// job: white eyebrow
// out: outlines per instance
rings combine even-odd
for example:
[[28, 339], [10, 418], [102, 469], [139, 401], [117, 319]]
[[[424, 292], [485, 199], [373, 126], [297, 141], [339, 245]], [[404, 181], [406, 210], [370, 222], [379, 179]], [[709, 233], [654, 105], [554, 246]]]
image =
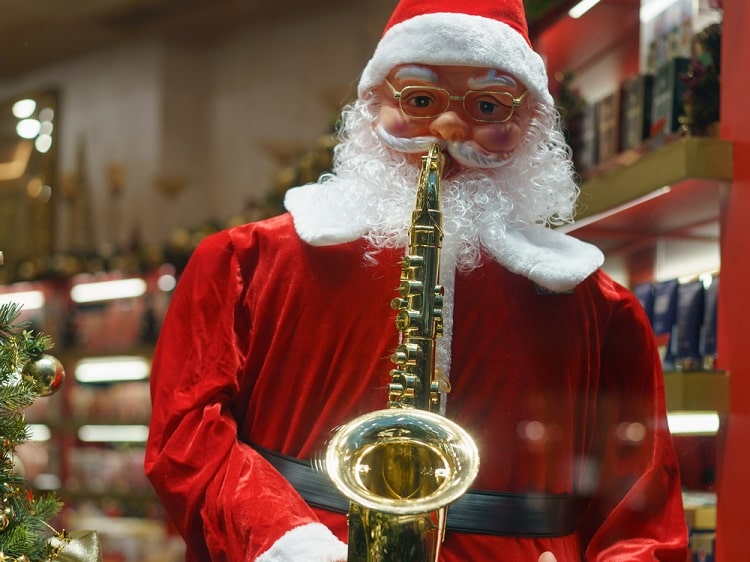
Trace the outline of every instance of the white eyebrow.
[[518, 86], [517, 82], [513, 77], [498, 70], [492, 69], [485, 76], [477, 78], [472, 78], [467, 81], [468, 86], [473, 89], [495, 86], [502, 86], [510, 88], [514, 88]]
[[428, 68], [414, 65], [406, 66], [401, 68], [395, 73], [394, 78], [399, 79], [416, 79], [432, 83], [438, 83], [438, 77], [436, 72]]

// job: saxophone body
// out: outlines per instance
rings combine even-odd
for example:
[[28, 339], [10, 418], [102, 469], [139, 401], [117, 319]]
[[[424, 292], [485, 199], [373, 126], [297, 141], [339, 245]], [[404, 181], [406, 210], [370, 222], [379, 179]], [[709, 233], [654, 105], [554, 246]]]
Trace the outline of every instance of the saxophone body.
[[476, 477], [479, 461], [476, 445], [467, 432], [457, 424], [435, 412], [439, 406], [439, 383], [435, 366], [435, 343], [442, 331], [442, 289], [438, 283], [442, 220], [439, 204], [443, 157], [437, 144], [422, 159], [422, 168], [410, 227], [408, 255], [403, 259], [399, 295], [390, 305], [397, 310], [396, 323], [401, 341], [390, 357], [395, 366], [391, 371], [387, 407], [361, 416], [339, 428], [329, 443], [325, 457], [325, 466], [332, 483], [351, 501], [348, 516], [349, 536], [348, 562], [436, 562], [444, 535], [447, 506], [463, 495]]

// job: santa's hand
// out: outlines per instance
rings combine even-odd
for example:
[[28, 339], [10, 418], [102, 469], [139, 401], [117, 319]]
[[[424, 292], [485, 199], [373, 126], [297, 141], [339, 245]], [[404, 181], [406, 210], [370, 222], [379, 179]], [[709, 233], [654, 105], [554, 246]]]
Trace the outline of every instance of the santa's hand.
[[538, 562], [557, 562], [557, 560], [555, 556], [551, 552], [547, 551], [540, 555]]

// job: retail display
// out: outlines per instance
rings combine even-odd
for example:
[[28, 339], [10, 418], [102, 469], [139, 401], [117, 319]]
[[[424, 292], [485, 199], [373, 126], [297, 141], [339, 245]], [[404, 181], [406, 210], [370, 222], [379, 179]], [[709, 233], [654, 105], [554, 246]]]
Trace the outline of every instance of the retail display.
[[[25, 366], [22, 373], [37, 384], [42, 396], [24, 410], [25, 419], [34, 429], [30, 440], [19, 447], [17, 464], [34, 490], [57, 493], [65, 506], [58, 519], [65, 528], [95, 528], [99, 534], [104, 562], [176, 561], [181, 559], [181, 540], [169, 534], [160, 504], [143, 473], [144, 444], [150, 416], [148, 377], [152, 341], [169, 299], [169, 291], [159, 290], [159, 281], [170, 269], [158, 268], [145, 274], [100, 273], [71, 278], [65, 283], [44, 281], [7, 286], [0, 289], [3, 299], [23, 298], [28, 306], [23, 313], [24, 319], [40, 327], [49, 327], [56, 335], [55, 356], [45, 355]], [[125, 289], [120, 296], [99, 291]]]

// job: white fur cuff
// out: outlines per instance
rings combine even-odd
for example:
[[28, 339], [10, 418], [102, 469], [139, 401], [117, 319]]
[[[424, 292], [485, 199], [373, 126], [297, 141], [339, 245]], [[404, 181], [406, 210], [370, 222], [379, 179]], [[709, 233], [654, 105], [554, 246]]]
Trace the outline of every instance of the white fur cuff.
[[275, 542], [271, 548], [257, 558], [256, 562], [341, 562], [347, 560], [347, 545], [337, 539], [327, 527], [320, 523], [311, 523], [290, 530]]

